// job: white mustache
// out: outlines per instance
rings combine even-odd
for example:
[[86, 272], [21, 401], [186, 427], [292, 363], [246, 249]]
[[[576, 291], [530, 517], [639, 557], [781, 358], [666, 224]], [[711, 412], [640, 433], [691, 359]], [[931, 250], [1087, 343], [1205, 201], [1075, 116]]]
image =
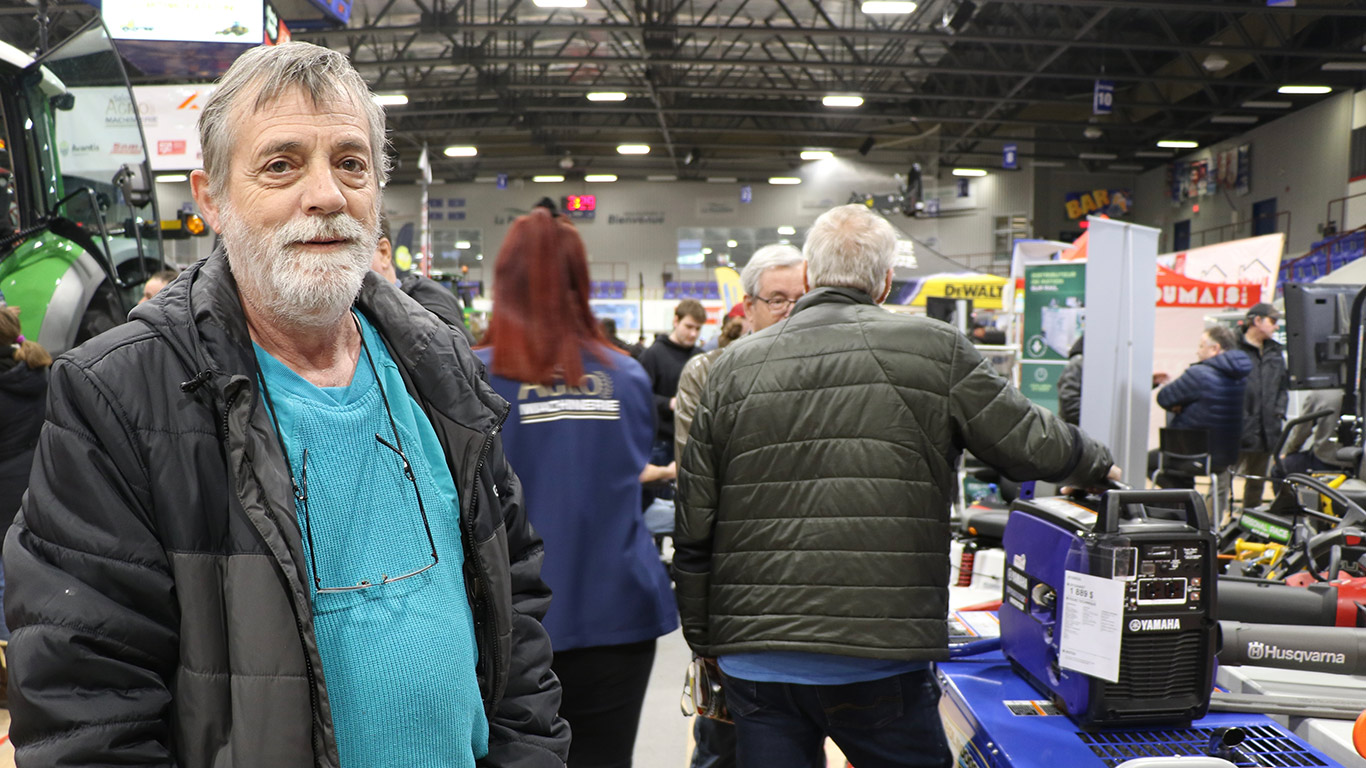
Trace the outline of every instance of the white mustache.
[[317, 216], [310, 216], [292, 219], [277, 229], [273, 234], [276, 245], [286, 247], [300, 243], [321, 240], [344, 240], [353, 242], [361, 240], [367, 234], [364, 225], [357, 219], [345, 213], [338, 213], [327, 217]]

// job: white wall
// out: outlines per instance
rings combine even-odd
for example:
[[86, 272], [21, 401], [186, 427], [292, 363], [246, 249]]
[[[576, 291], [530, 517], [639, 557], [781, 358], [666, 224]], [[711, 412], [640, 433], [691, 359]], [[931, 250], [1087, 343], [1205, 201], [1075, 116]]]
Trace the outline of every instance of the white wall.
[[[873, 165], [837, 158], [804, 164], [798, 171], [804, 183], [792, 187], [752, 183], [753, 202], [741, 204], [739, 183], [621, 181], [605, 184], [574, 182], [543, 184], [514, 179], [501, 191], [494, 183], [436, 184], [431, 189], [431, 197], [464, 200], [464, 221], [434, 221], [431, 226], [481, 230], [486, 268], [471, 270], [470, 278], [491, 282], [493, 260], [510, 222], [544, 196], [556, 201], [568, 194], [594, 194], [599, 199], [595, 219], [577, 222], [599, 280], [608, 278], [606, 263], [624, 264], [615, 271], [633, 290], [642, 271], [648, 295], [662, 290], [661, 271], [680, 272], [675, 262], [679, 227], [741, 228], [806, 227], [829, 208], [849, 202], [852, 193], [885, 194], [897, 191], [905, 181], [895, 176], [907, 169]], [[943, 215], [938, 219], [891, 216], [893, 224], [945, 255], [988, 253], [994, 248], [994, 216], [1029, 212], [1033, 179], [1028, 172], [992, 172], [986, 177], [969, 179], [969, 196], [957, 198], [955, 179], [944, 169], [943, 178], [925, 177], [925, 197], [939, 197]], [[418, 186], [407, 184], [385, 189], [384, 207], [395, 233], [403, 225], [417, 220], [421, 196]], [[159, 204], [168, 215], [191, 200], [188, 183], [156, 184]], [[187, 265], [210, 251], [211, 237], [172, 245], [168, 251], [175, 264]]]
[[[1068, 193], [1087, 192], [1097, 189], [1113, 190], [1118, 189], [1136, 190], [1137, 174], [1112, 172], [1088, 173], [1062, 168], [1037, 168], [1034, 173], [1034, 219], [1036, 236], [1045, 239], [1061, 239], [1061, 233], [1079, 231], [1081, 219], [1073, 220], [1068, 217], [1066, 207], [1066, 197]], [[1122, 217], [1124, 221], [1153, 226], [1157, 226], [1134, 215]]]
[[[1217, 153], [1249, 142], [1251, 146], [1251, 189], [1245, 196], [1223, 191], [1216, 194], [1174, 204], [1170, 198], [1166, 167], [1141, 174], [1136, 190], [1135, 220], [1162, 229], [1164, 250], [1172, 249], [1172, 224], [1190, 218], [1192, 233], [1225, 225], [1250, 222], [1252, 203], [1276, 197], [1278, 212], [1290, 211], [1292, 215], [1286, 254], [1287, 259], [1304, 254], [1312, 243], [1322, 238], [1321, 229], [1329, 201], [1347, 195], [1350, 142], [1354, 94], [1345, 92], [1254, 129], [1234, 139], [1179, 156], [1177, 160], [1213, 159]], [[1250, 229], [1243, 229], [1239, 237], [1250, 236]], [[1192, 212], [1193, 203], [1200, 206], [1199, 214]], [[1197, 236], [1191, 245], [1202, 244]]]

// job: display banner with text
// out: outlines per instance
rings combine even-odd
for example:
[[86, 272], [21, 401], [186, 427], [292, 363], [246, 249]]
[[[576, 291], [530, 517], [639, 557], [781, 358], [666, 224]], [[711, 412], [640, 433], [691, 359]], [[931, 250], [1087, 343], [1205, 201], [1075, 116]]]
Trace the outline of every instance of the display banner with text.
[[1030, 264], [1024, 265], [1023, 317], [1023, 342], [1020, 383], [1021, 389], [1029, 399], [1056, 412], [1058, 408], [1056, 383], [1068, 358], [1068, 352], [1084, 331], [1085, 285], [1086, 263], [1073, 261]]

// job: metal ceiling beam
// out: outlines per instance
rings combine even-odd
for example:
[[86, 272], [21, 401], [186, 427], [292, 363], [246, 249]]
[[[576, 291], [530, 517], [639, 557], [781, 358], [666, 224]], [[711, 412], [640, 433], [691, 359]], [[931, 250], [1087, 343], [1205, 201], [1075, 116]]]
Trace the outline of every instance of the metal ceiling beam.
[[[1087, 109], [1088, 105], [1075, 100], [1018, 96], [1008, 97], [927, 92], [872, 92], [862, 89], [860, 93], [870, 102], [897, 101], [908, 103], [994, 103], [1000, 101], [1026, 106]], [[793, 88], [728, 86], [723, 89], [689, 86], [655, 86], [654, 90], [662, 94], [707, 94], [713, 97], [788, 99], [794, 102], [810, 102], [813, 98], [811, 90], [797, 87], [789, 81]], [[553, 98], [564, 100], [581, 98], [589, 92], [621, 89], [632, 90], [634, 86], [608, 82], [598, 82], [583, 85], [567, 84], [509, 83], [502, 89], [514, 93], [551, 93]], [[455, 99], [477, 98], [487, 93], [487, 89], [471, 84], [462, 86], [428, 85], [408, 88], [404, 91], [412, 101], [409, 108], [424, 106], [416, 103], [424, 97], [439, 96]], [[1227, 112], [1229, 108], [1198, 105], [1174, 104], [1125, 100], [1124, 107], [1163, 110], [1174, 119], [1175, 113], [1206, 114]], [[584, 102], [584, 111], [614, 108]], [[448, 111], [459, 112], [464, 105], [452, 102]], [[406, 108], [391, 108], [390, 115], [401, 116]], [[932, 119], [935, 113], [926, 113], [924, 117]], [[632, 103], [629, 99], [616, 107]], [[823, 116], [826, 112], [812, 113]]]
[[[1020, 76], [1020, 71], [897, 64], [858, 64], [847, 62], [820, 63], [724, 59], [668, 58], [654, 61], [676, 65], [728, 68], [802, 64], [816, 68], [898, 72], [910, 70], [926, 74], [954, 76], [1015, 78]], [[492, 54], [481, 58], [481, 62], [517, 65], [568, 64], [585, 63], [607, 66], [636, 64], [636, 60], [613, 57], [561, 56], [556, 58], [503, 54]], [[1161, 74], [1141, 75], [1116, 72], [1107, 74], [1107, 79], [1119, 82], [1146, 82], [1155, 80], [1163, 82], [1224, 85], [1252, 88], [1265, 87], [1265, 81], [1197, 76], [1184, 76]], [[451, 57], [422, 57], [397, 62], [378, 60], [354, 61], [357, 70], [367, 71], [377, 67], [404, 66], [461, 65], [467, 64]], [[1094, 81], [1095, 73], [1039, 72], [1035, 78], [1086, 82]]]
[[[753, 117], [788, 119], [805, 119], [817, 117], [827, 121], [845, 123], [887, 121], [892, 115], [844, 115], [838, 116], [814, 115], [810, 112], [786, 110], [764, 110], [710, 107], [697, 105], [664, 109], [665, 114], [672, 116]], [[494, 114], [507, 116], [507, 112], [496, 105], [451, 109], [409, 112], [402, 116], [390, 115], [391, 126], [397, 131], [409, 130], [407, 123], [422, 117], [439, 118], [448, 122], [450, 131], [459, 130], [458, 120], [469, 115]], [[1082, 128], [1090, 123], [1054, 120], [1003, 118], [991, 120], [995, 124], [1007, 126], [1034, 127], [1062, 125]], [[521, 114], [566, 114], [580, 116], [575, 119], [581, 122], [583, 113], [590, 111], [577, 107], [521, 105]], [[970, 116], [922, 116], [919, 121], [926, 124], [941, 123], [977, 125], [983, 118]], [[1103, 129], [1111, 133], [1141, 133], [1155, 130], [1168, 130], [1165, 126], [1106, 124]], [[623, 107], [590, 110], [595, 117], [601, 118], [609, 114], [652, 114], [654, 109], [635, 109]], [[1222, 130], [1209, 129], [1196, 131], [1201, 134], [1223, 134]], [[601, 128], [613, 126], [605, 124], [592, 126]]]
[[1295, 6], [1284, 7], [1259, 5], [1243, 2], [1191, 0], [990, 0], [995, 3], [1030, 6], [1080, 7], [1141, 10], [1155, 13], [1173, 11], [1192, 13], [1254, 13], [1270, 15], [1290, 15], [1295, 14], [1335, 16], [1366, 16], [1366, 10], [1346, 3], [1322, 2], [1300, 2]]
[[[764, 25], [729, 27], [718, 25], [672, 25], [680, 36], [721, 37], [742, 39], [753, 37], [788, 39], [796, 38], [809, 43], [810, 39], [857, 40], [871, 42], [901, 41], [940, 44], [946, 46], [968, 43], [987, 46], [1010, 45], [1053, 48], [1066, 44], [1079, 48], [1102, 50], [1139, 50], [1177, 54], [1190, 50], [1257, 55], [1272, 55], [1296, 58], [1320, 58], [1323, 52], [1254, 45], [1225, 46], [1207, 42], [1193, 42], [1188, 45], [1145, 40], [1082, 40], [1074, 42], [1066, 38], [1002, 35], [851, 28], [812, 28]], [[393, 35], [410, 34], [441, 35], [450, 32], [508, 32], [519, 33], [542, 32], [567, 35], [583, 31], [625, 33], [640, 37], [645, 27], [632, 24], [555, 24], [531, 22], [504, 23], [383, 25], [331, 30], [307, 30], [294, 34], [299, 39], [325, 38], [331, 36]], [[1348, 50], [1332, 54], [1344, 60], [1366, 60], [1366, 52]], [[1366, 18], [1366, 9], [1351, 15]], [[1240, 10], [1246, 14], [1250, 9], [1244, 5]]]

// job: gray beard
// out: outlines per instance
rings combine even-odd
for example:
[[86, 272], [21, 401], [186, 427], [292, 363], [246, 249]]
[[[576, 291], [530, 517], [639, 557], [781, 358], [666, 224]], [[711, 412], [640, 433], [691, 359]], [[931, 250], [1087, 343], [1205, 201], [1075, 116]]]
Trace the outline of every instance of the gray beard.
[[[363, 223], [346, 213], [296, 218], [273, 230], [258, 230], [241, 219], [231, 205], [224, 205], [220, 212], [220, 228], [230, 267], [245, 301], [272, 321], [288, 327], [308, 329], [329, 327], [349, 309], [358, 294], [364, 277], [369, 268], [378, 240], [378, 227], [367, 228]], [[297, 244], [319, 238], [345, 239], [350, 243], [338, 253], [314, 255]]]

